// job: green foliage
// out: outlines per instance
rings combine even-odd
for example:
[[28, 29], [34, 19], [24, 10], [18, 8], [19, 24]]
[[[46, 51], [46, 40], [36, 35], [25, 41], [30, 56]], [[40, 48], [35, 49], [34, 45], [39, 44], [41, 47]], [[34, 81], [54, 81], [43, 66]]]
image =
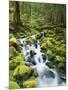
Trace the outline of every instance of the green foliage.
[[19, 85], [15, 82], [11, 81], [9, 83], [9, 89], [20, 89]]

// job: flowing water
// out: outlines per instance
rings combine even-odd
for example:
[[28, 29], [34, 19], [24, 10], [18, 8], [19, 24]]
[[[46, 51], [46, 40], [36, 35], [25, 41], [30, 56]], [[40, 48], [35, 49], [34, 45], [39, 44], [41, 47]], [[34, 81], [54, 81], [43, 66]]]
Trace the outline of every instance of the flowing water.
[[[46, 61], [44, 62], [42, 55], [44, 53], [41, 53], [41, 49], [39, 40], [37, 40], [37, 44], [36, 42], [37, 46], [36, 48], [34, 44], [30, 45], [26, 43], [26, 39], [28, 38], [23, 38], [25, 39], [20, 39], [20, 41], [23, 45], [22, 50], [22, 52], [25, 56], [25, 61], [28, 62], [28, 57], [30, 57], [30, 50], [32, 50], [36, 52], [36, 55], [34, 55], [33, 59], [36, 64], [35, 65], [31, 64], [33, 65], [30, 65], [30, 67], [35, 69], [37, 71], [38, 75], [37, 79], [38, 81], [38, 87], [52, 86], [58, 86], [60, 81], [59, 75], [58, 74], [56, 70], [57, 69], [52, 69], [47, 66], [46, 63], [49, 62], [48, 57], [47, 55], [46, 57]], [[34, 36], [30, 36], [34, 38], [35, 38], [35, 34]], [[64, 82], [60, 83], [63, 85], [64, 85]], [[44, 35], [44, 33], [42, 34]], [[44, 38], [44, 36], [42, 37]]]

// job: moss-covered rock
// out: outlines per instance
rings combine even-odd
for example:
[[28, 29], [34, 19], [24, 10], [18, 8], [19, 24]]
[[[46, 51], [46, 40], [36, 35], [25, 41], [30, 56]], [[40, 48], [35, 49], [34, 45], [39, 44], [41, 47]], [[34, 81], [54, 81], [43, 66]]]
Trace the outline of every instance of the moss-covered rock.
[[34, 52], [36, 51], [31, 50], [30, 51], [31, 58], [32, 57], [37, 54]]
[[9, 58], [10, 60], [15, 58], [19, 53], [20, 52], [16, 51], [16, 50], [12, 45], [9, 49]]
[[33, 88], [37, 86], [37, 80], [35, 79], [31, 80], [33, 79], [28, 79], [30, 80], [26, 80], [23, 84], [23, 87], [26, 88]]
[[24, 65], [26, 63], [23, 61], [14, 59], [10, 61], [9, 64], [9, 68], [10, 70], [14, 70], [16, 67], [20, 65]]
[[18, 79], [21, 78], [23, 80], [25, 80], [29, 78], [33, 71], [31, 68], [25, 65], [19, 65], [14, 71], [13, 76]]
[[63, 58], [61, 56], [57, 55], [55, 57], [55, 61], [58, 62], [64, 62]]
[[32, 76], [34, 76], [36, 78], [38, 75], [37, 71], [35, 69], [34, 72], [33, 71]]
[[52, 48], [53, 47], [52, 40], [51, 42], [52, 38], [45, 38], [41, 41], [42, 45], [41, 43], [41, 49], [45, 50], [49, 48]]
[[42, 36], [41, 32], [40, 34], [39, 32], [36, 36], [36, 39], [40, 39]]
[[20, 89], [20, 87], [16, 82], [10, 81], [9, 84], [9, 89]]
[[11, 70], [9, 72], [9, 80], [12, 81], [16, 81], [16, 80], [13, 75], [13, 72], [15, 71]]
[[26, 42], [29, 44], [35, 43], [36, 41], [37, 40], [31, 37], [30, 37], [28, 38], [27, 38]]
[[54, 64], [51, 62], [47, 62], [46, 65], [50, 68], [54, 68]]
[[25, 60], [25, 56], [21, 53], [19, 53], [18, 56], [17, 55], [15, 59], [18, 61], [24, 61]]
[[9, 42], [10, 46], [19, 46], [19, 43], [15, 37], [14, 37], [10, 39]]
[[47, 52], [46, 52], [48, 56], [52, 56], [53, 54], [51, 50], [47, 50]]
[[14, 57], [14, 59], [10, 60], [9, 64], [9, 68], [10, 70], [14, 70], [18, 65], [22, 65], [25, 64], [24, 58], [25, 59], [24, 55], [21, 53], [19, 53], [18, 56]]

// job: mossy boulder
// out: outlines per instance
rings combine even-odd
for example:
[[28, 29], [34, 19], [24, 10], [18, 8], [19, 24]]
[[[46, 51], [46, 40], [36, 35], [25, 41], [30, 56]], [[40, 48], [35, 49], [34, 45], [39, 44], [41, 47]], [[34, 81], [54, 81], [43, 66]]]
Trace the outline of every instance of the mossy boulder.
[[64, 62], [66, 62], [64, 58], [65, 57], [57, 56], [59, 55], [55, 56], [55, 62], [58, 62], [56, 64], [57, 68], [62, 69], [64, 70], [66, 66], [65, 67], [66, 63]]
[[31, 68], [25, 65], [19, 65], [14, 71], [13, 76], [18, 79], [21, 78], [19, 79], [25, 80], [29, 78], [33, 71]]
[[36, 36], [36, 39], [40, 39], [42, 36], [41, 32], [40, 34], [39, 32]]
[[19, 43], [15, 37], [14, 37], [10, 39], [9, 42], [10, 46], [19, 46]]
[[9, 49], [9, 58], [10, 60], [15, 58], [19, 53], [12, 45]]
[[61, 63], [57, 63], [59, 64], [57, 65], [59, 69], [64, 69], [64, 63], [63, 62], [59, 62]]
[[37, 40], [31, 37], [30, 37], [28, 38], [27, 38], [26, 42], [29, 44], [35, 43], [36, 41]]
[[51, 50], [47, 50], [46, 54], [49, 56], [52, 56], [53, 54]]
[[21, 53], [19, 53], [18, 56], [17, 55], [15, 59], [18, 61], [24, 61], [25, 60], [25, 56]]
[[14, 59], [10, 60], [9, 64], [9, 68], [10, 70], [14, 70], [18, 65], [24, 65], [25, 63], [24, 59], [25, 59], [24, 55], [21, 53], [19, 53], [18, 56], [17, 55]]
[[58, 55], [55, 56], [55, 61], [58, 62], [64, 62], [63, 57], [62, 57]]
[[47, 62], [46, 65], [50, 68], [54, 68], [54, 64], [51, 62]]
[[10, 61], [9, 64], [9, 68], [10, 70], [14, 70], [16, 67], [20, 65], [24, 65], [26, 63], [23, 61], [14, 59]]
[[31, 79], [24, 81], [23, 86], [25, 88], [33, 88], [37, 87], [37, 81], [34, 77], [34, 79]]
[[12, 81], [10, 81], [9, 84], [9, 89], [20, 89], [20, 87], [16, 82]]
[[16, 81], [16, 80], [13, 75], [13, 72], [15, 71], [11, 70], [9, 72], [9, 80], [12, 81]]
[[31, 58], [32, 57], [37, 54], [34, 52], [36, 51], [31, 50], [30, 51]]
[[14, 36], [11, 32], [9, 35], [10, 40], [12, 38], [14, 38]]
[[57, 54], [61, 56], [65, 56], [66, 50], [65, 49], [65, 45], [64, 44], [60, 45], [62, 44], [59, 45], [58, 43], [59, 46], [56, 45], [55, 50]]
[[45, 50], [49, 48], [52, 48], [53, 46], [52, 42], [52, 38], [45, 38], [41, 41], [42, 45], [41, 43], [41, 49]]
[[32, 76], [34, 76], [36, 78], [38, 75], [37, 71], [35, 69], [34, 72], [33, 71]]

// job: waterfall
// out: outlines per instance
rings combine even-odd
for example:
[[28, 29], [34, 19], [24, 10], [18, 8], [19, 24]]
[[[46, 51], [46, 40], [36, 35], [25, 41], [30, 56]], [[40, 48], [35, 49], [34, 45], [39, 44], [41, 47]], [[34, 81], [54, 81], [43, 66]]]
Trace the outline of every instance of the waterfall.
[[[44, 63], [44, 60], [43, 60], [41, 51], [40, 42], [38, 39], [36, 44], [37, 46], [36, 48], [34, 44], [30, 46], [31, 45], [26, 44], [26, 39], [20, 39], [21, 43], [23, 44], [22, 51], [22, 52], [25, 56], [25, 60], [28, 61], [28, 57], [30, 56], [30, 50], [32, 50], [36, 52], [36, 56], [35, 54], [33, 58], [36, 64], [37, 65], [32, 65], [29, 67], [36, 69], [36, 70], [38, 74], [37, 80], [38, 82], [38, 87], [52, 86], [58, 86], [59, 80], [59, 76], [56, 70], [54, 69], [49, 68], [46, 64], [48, 61], [49, 63], [48, 56], [46, 56], [46, 60]], [[43, 32], [43, 36], [44, 38], [44, 34]], [[33, 36], [34, 38], [36, 37], [34, 36]], [[31, 37], [32, 37], [32, 36], [31, 35]]]

